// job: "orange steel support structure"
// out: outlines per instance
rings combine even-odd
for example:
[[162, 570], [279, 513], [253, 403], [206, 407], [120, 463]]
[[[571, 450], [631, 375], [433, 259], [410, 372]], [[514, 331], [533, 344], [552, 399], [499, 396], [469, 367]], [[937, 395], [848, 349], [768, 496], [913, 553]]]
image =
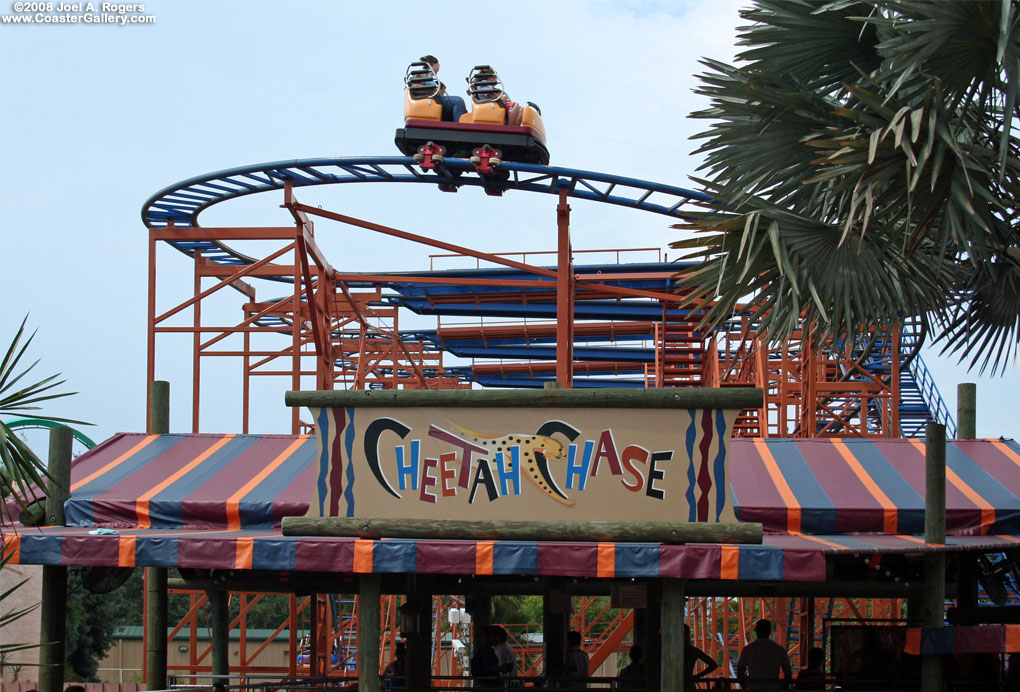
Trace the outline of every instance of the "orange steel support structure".
[[[194, 228], [169, 226], [149, 228], [147, 381], [157, 378], [157, 339], [190, 335], [191, 367], [191, 430], [200, 431], [204, 363], [210, 358], [241, 360], [240, 428], [249, 432], [255, 378], [285, 378], [289, 390], [311, 385], [318, 389], [439, 389], [471, 386], [445, 373], [442, 354], [401, 338], [397, 306], [382, 304], [382, 284], [394, 276], [336, 272], [316, 243], [314, 218], [342, 223], [446, 252], [436, 257], [472, 258], [475, 263], [522, 270], [529, 279], [436, 278], [426, 274], [401, 277], [419, 283], [465, 284], [500, 288], [498, 294], [477, 294], [477, 302], [521, 297], [521, 288], [531, 288], [527, 300], [556, 300], [557, 322], [520, 320], [510, 324], [438, 325], [438, 339], [515, 337], [556, 339], [556, 361], [472, 362], [475, 374], [552, 374], [561, 387], [571, 387], [574, 376], [593, 372], [639, 374], [650, 387], [759, 387], [765, 391], [764, 407], [741, 412], [733, 434], [743, 437], [898, 436], [899, 332], [883, 335], [865, 330], [847, 344], [817, 343], [798, 333], [780, 345], [772, 342], [747, 315], [708, 335], [698, 328], [699, 313], [676, 317], [683, 300], [682, 277], [675, 278], [670, 293], [608, 284], [603, 277], [576, 273], [570, 234], [570, 208], [561, 190], [557, 207], [556, 269], [528, 263], [529, 257], [553, 252], [519, 253], [521, 262], [506, 255], [483, 252], [299, 203], [288, 184], [283, 203], [294, 221], [288, 226]], [[822, 625], [817, 613], [900, 615], [899, 602], [814, 599], [749, 599], [692, 598], [687, 609], [696, 644], [723, 663], [721, 673], [731, 672], [733, 658], [762, 614], [779, 623], [778, 639], [800, 655], [801, 632], [818, 641]], [[194, 251], [191, 294], [166, 307], [157, 298], [157, 245], [163, 241], [213, 240], [226, 245], [264, 248], [260, 255], [243, 264], [219, 265]], [[357, 637], [347, 630], [329, 631], [321, 601], [291, 598], [291, 618], [277, 630], [290, 629], [292, 660], [284, 674], [301, 674], [296, 661], [300, 617], [310, 620], [311, 672], [325, 673], [334, 643]], [[573, 357], [574, 338], [644, 335], [655, 354], [651, 366], [622, 361], [578, 361]], [[574, 322], [575, 301], [596, 298], [646, 298], [661, 303], [661, 318], [651, 323], [631, 320]], [[626, 650], [633, 617], [629, 612], [606, 612], [602, 617], [575, 622], [591, 643], [595, 662]], [[880, 340], [892, 366], [885, 379], [861, 366], [859, 345]], [[383, 607], [383, 663], [390, 660], [397, 631], [395, 598], [388, 598]], [[175, 631], [190, 623], [193, 628], [205, 596], [192, 595], [192, 607]], [[189, 674], [211, 669], [192, 642]], [[243, 642], [239, 674], [255, 673], [254, 657]], [[289, 426], [293, 434], [309, 428], [293, 407]], [[237, 626], [260, 597], [241, 596], [244, 605]], [[269, 298], [256, 293], [256, 283], [276, 287]], [[438, 646], [434, 668], [440, 673]]]

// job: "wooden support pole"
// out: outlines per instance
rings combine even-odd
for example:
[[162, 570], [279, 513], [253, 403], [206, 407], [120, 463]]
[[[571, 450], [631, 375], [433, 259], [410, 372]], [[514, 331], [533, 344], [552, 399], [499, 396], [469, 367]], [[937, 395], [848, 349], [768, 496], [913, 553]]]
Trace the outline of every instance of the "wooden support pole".
[[[207, 591], [207, 596], [211, 613], [212, 635], [212, 675], [217, 676], [229, 676], [229, 593], [225, 591]], [[220, 680], [227, 684], [225, 677]]]
[[286, 536], [324, 536], [357, 537], [369, 539], [390, 538], [424, 538], [458, 540], [525, 540], [615, 542], [648, 542], [670, 544], [694, 543], [761, 544], [763, 531], [761, 524], [741, 522], [723, 523], [693, 522], [689, 523], [596, 521], [582, 522], [411, 519], [338, 517], [292, 517], [282, 519], [282, 533]]
[[[66, 600], [67, 568], [62, 566], [44, 566], [42, 576], [40, 626], [40, 655], [39, 692], [61, 692], [64, 678], [65, 641], [66, 637]], [[49, 525], [64, 526], [64, 503], [69, 496], [72, 435], [71, 428], [62, 427], [50, 429], [48, 468], [51, 477], [47, 489], [45, 514]]]
[[432, 592], [430, 575], [411, 575], [408, 580], [408, 597], [402, 609], [402, 622], [409, 626], [401, 628], [405, 636], [406, 648], [406, 662], [407, 688], [426, 690], [431, 687], [432, 638]]
[[170, 429], [169, 421], [170, 409], [169, 382], [156, 380], [151, 383], [151, 398], [149, 403], [150, 419], [148, 434], [168, 434]]
[[565, 673], [565, 656], [567, 648], [566, 643], [570, 614], [570, 598], [561, 579], [551, 579], [546, 581], [548, 588], [543, 597], [543, 641], [544, 673], [547, 678], [562, 678]]
[[[145, 637], [146, 648], [145, 671], [146, 686], [148, 690], [162, 690], [167, 688], [167, 587], [168, 569], [161, 567], [146, 567], [145, 571], [146, 593], [146, 610]], [[149, 418], [149, 434], [169, 434], [169, 381], [153, 381], [150, 385]]]
[[[672, 692], [667, 688], [660, 686], [663, 663], [672, 656], [674, 652], [664, 650], [662, 644], [662, 600], [663, 594], [662, 579], [652, 579], [648, 581], [647, 604], [643, 635], [643, 643], [645, 670], [645, 692]], [[674, 690], [683, 690], [682, 685]]]
[[957, 387], [957, 439], [976, 439], [976, 383], [959, 383]]
[[[946, 495], [946, 438], [945, 425], [930, 422], [926, 427], [926, 448], [925, 539], [928, 544], [942, 545], [945, 541], [946, 523], [945, 499]], [[945, 582], [945, 552], [940, 551], [925, 554], [924, 561], [925, 588], [922, 598], [922, 625], [926, 627], [940, 627], [944, 626]], [[935, 654], [922, 655], [922, 692], [941, 692], [943, 688], [942, 656]]]
[[684, 627], [685, 595], [685, 580], [669, 578], [662, 579], [661, 618], [660, 629], [661, 633], [660, 682], [660, 690], [684, 690], [684, 652], [685, 648]]
[[358, 689], [362, 692], [380, 692], [380, 661], [379, 657], [380, 639], [380, 580], [378, 574], [361, 574], [358, 581], [359, 595], [358, 638], [358, 668], [359, 682]]

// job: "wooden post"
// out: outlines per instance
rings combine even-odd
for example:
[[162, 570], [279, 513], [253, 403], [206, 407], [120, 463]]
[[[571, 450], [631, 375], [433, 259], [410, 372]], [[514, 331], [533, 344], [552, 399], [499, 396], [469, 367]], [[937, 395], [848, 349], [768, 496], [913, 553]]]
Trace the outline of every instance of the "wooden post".
[[[40, 623], [40, 655], [39, 692], [60, 692], [63, 683], [66, 631], [66, 598], [67, 568], [62, 566], [43, 566]], [[46, 500], [46, 518], [49, 525], [64, 526], [64, 503], [69, 496], [72, 432], [70, 428], [61, 427], [50, 429], [48, 469], [52, 477], [48, 485]]]
[[[222, 590], [206, 591], [211, 614], [212, 632], [212, 675], [217, 676], [229, 676], [229, 592]], [[229, 684], [228, 680], [222, 677], [223, 684]]]
[[976, 439], [976, 383], [959, 383], [957, 389], [957, 439]]
[[[946, 495], [946, 440], [945, 425], [930, 422], [926, 427], [926, 448], [925, 539], [927, 544], [940, 546], [945, 543], [946, 521], [945, 499]], [[922, 609], [922, 624], [926, 627], [942, 627], [944, 623], [945, 581], [945, 551], [925, 553], [924, 564], [925, 586]], [[943, 688], [942, 656], [936, 654], [922, 655], [922, 692], [941, 692]]]
[[564, 609], [564, 598], [569, 604], [569, 599], [561, 579], [548, 579], [548, 588], [545, 592], [543, 600], [543, 625], [544, 673], [547, 678], [560, 678], [564, 676], [565, 665], [566, 642], [570, 615], [569, 606]]
[[418, 689], [425, 690], [431, 688], [431, 663], [432, 585], [429, 575], [411, 575], [408, 580], [408, 597], [402, 609], [402, 619], [406, 617], [410, 626], [402, 629], [405, 636], [406, 647], [407, 689]]
[[684, 690], [684, 651], [685, 647], [684, 628], [685, 593], [685, 580], [669, 578], [662, 579], [661, 618], [660, 628], [661, 632], [660, 683], [660, 690]]
[[[977, 624], [978, 591], [977, 574], [977, 556], [967, 553], [962, 553], [957, 558], [957, 597], [956, 604], [957, 620], [955, 624], [962, 625]], [[976, 438], [976, 383], [959, 383], [957, 387], [957, 440], [967, 440]]]
[[380, 577], [376, 574], [361, 574], [358, 581], [359, 595], [358, 638], [358, 668], [359, 682], [358, 689], [362, 692], [380, 692], [380, 661], [379, 657], [380, 637]]
[[484, 642], [485, 630], [491, 623], [493, 611], [492, 604], [492, 595], [479, 593], [465, 597], [465, 608], [471, 619], [471, 633], [468, 645], [468, 658], [472, 657], [478, 647]]
[[[162, 690], [167, 688], [167, 568], [159, 567], [146, 567], [145, 571], [146, 593], [146, 617], [145, 636], [146, 644], [145, 677], [147, 690]], [[153, 381], [150, 386], [149, 417], [149, 434], [169, 434], [169, 383], [165, 381]]]
[[[663, 595], [662, 580], [658, 579], [650, 579], [648, 585], [647, 602], [648, 606], [645, 611], [645, 624], [643, 634], [643, 644], [645, 668], [645, 692], [673, 692], [667, 688], [661, 687], [661, 668], [663, 661], [669, 658], [674, 652], [663, 651], [661, 626], [662, 620], [662, 608], [655, 605], [661, 604]], [[674, 689], [682, 690], [682, 686]]]

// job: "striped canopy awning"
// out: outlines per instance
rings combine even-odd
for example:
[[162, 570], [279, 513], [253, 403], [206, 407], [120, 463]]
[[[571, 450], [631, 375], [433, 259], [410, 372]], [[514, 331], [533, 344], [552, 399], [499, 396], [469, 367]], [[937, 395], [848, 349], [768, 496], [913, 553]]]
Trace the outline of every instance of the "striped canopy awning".
[[932, 627], [912, 627], [907, 630], [904, 652], [912, 655], [931, 654], [1004, 653], [1020, 653], [1020, 625], [981, 625], [979, 626]]
[[835, 536], [767, 535], [761, 545], [618, 543], [386, 539], [368, 540], [349, 538], [283, 536], [279, 530], [161, 530], [141, 529], [109, 530], [53, 527], [4, 532], [4, 550], [14, 564], [66, 565], [124, 567], [143, 566], [360, 573], [416, 573], [555, 576], [613, 578], [666, 577], [697, 579], [818, 581], [826, 580], [826, 555], [971, 550], [999, 550], [1017, 545], [1018, 540], [1012, 536], [953, 537], [943, 546], [926, 545], [914, 536]]
[[731, 447], [730, 476], [738, 519], [763, 522], [767, 532], [763, 545], [619, 543], [560, 543], [500, 541], [372, 540], [281, 535], [281, 517], [307, 513], [317, 446], [315, 437], [286, 435], [163, 435], [119, 434], [72, 462], [72, 494], [65, 507], [68, 528], [28, 529], [11, 524], [9, 510], [2, 527], [4, 550], [18, 564], [150, 566], [350, 572], [553, 575], [579, 577], [673, 577], [699, 579], [825, 580], [827, 554], [913, 553], [934, 550], [999, 550], [1017, 545], [1020, 478], [1020, 447], [1013, 441], [988, 440], [953, 442], [949, 445], [947, 503], [951, 536], [944, 545], [926, 545], [920, 535], [923, 531], [924, 446], [908, 440], [734, 440]]
[[[836, 534], [866, 532], [894, 534], [924, 534], [925, 445], [920, 439], [827, 439], [785, 439], [733, 440], [731, 444], [730, 475], [738, 520], [763, 523], [766, 531], [817, 534]], [[946, 487], [947, 533], [954, 535], [1020, 534], [1020, 446], [1014, 440], [961, 440], [947, 443], [947, 480]]]

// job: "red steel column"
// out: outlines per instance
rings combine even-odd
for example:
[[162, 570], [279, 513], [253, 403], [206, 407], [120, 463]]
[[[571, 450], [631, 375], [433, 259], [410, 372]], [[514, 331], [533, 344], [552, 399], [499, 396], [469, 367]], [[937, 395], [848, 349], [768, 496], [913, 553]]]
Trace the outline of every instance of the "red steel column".
[[561, 187], [559, 194], [559, 202], [557, 208], [558, 243], [557, 290], [557, 360], [556, 380], [562, 388], [572, 388], [573, 370], [574, 300], [574, 279], [569, 228], [570, 207], [567, 203], [567, 190]]

